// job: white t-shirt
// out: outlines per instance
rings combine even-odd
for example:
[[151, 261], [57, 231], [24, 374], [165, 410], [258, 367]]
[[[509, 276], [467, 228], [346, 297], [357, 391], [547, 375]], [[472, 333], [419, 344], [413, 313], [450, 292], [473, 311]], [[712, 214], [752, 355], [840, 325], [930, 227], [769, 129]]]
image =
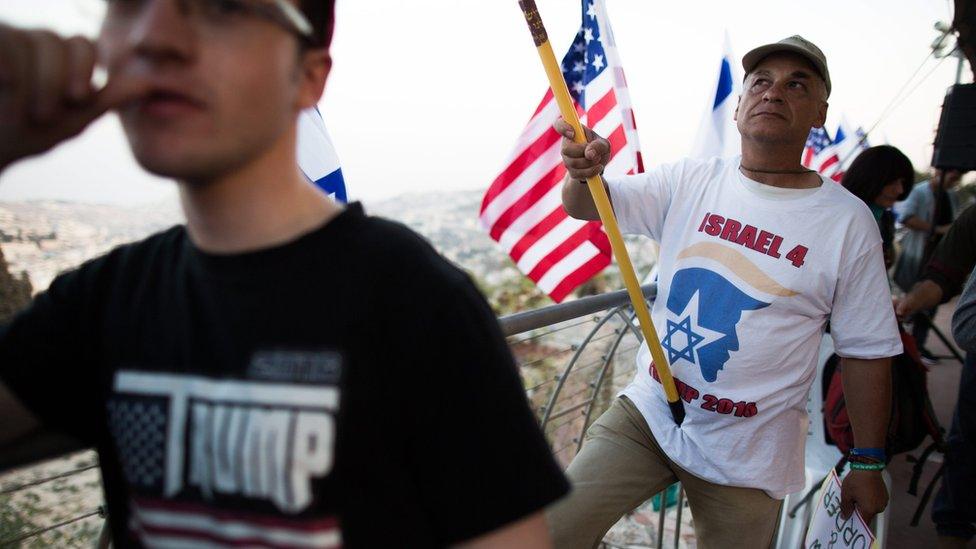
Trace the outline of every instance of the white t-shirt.
[[645, 235], [660, 242], [659, 289], [651, 314], [688, 414], [680, 428], [674, 424], [646, 344], [638, 352], [636, 378], [623, 392], [643, 414], [660, 446], [678, 465], [697, 476], [718, 484], [762, 489], [777, 499], [803, 488], [804, 439], [807, 431], [806, 397], [815, 373], [820, 341], [829, 318], [838, 356], [871, 359], [895, 356], [902, 350], [886, 277], [879, 230], [866, 204], [827, 178], [818, 189], [786, 191], [749, 181], [738, 169], [739, 159], [685, 160], [656, 168], [650, 172], [607, 180], [613, 204], [622, 232]]

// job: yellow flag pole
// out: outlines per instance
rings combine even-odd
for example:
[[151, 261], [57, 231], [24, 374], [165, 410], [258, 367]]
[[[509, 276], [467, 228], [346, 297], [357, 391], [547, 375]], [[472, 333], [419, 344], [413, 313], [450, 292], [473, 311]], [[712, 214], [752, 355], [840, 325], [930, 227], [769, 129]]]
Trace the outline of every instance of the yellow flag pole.
[[[685, 413], [683, 404], [678, 395], [674, 380], [651, 319], [649, 311], [623, 240], [601, 177], [595, 176], [587, 179], [587, 184], [611, 243], [613, 254], [616, 258], [627, 290], [640, 325], [641, 331], [648, 346], [661, 381], [675, 422], [681, 426]], [[542, 20], [534, 0], [518, 0], [521, 7], [563, 118], [574, 128], [574, 141], [583, 144], [586, 139], [562, 73], [552, 49]]]

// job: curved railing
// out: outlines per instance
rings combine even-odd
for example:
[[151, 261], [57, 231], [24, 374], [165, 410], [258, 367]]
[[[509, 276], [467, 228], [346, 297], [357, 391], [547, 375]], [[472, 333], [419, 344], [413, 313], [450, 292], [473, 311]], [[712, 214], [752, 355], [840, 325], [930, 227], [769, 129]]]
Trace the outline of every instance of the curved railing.
[[[642, 340], [626, 291], [622, 290], [502, 317], [499, 322], [519, 365], [530, 401], [557, 460], [565, 467], [581, 448], [586, 430], [631, 380], [635, 373], [635, 356]], [[608, 534], [604, 541], [605, 547], [663, 547], [666, 537], [677, 549], [693, 539], [693, 531], [684, 512], [684, 495], [679, 486], [658, 497], [665, 501], [655, 509], [650, 501], [620, 521]], [[656, 283], [641, 287], [646, 299], [653, 300], [656, 295]]]
[[90, 547], [96, 539], [96, 547], [108, 547], [108, 531], [103, 520], [105, 516], [95, 453], [88, 451], [39, 464], [4, 477], [0, 484], [0, 547]]

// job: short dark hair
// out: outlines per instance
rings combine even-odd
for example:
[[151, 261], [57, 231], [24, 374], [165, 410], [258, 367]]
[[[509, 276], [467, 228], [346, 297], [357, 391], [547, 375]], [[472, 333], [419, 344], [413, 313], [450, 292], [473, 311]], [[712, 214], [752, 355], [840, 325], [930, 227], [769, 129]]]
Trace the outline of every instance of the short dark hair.
[[330, 45], [333, 33], [334, 23], [334, 8], [335, 0], [300, 0], [299, 7], [310, 23], [313, 29], [313, 34], [311, 40], [312, 46], [326, 48]]
[[914, 183], [915, 173], [911, 162], [898, 148], [888, 145], [881, 145], [869, 148], [858, 155], [844, 175], [841, 182], [844, 187], [867, 204], [872, 204], [884, 187], [896, 180], [901, 180], [903, 189], [898, 198], [903, 201], [908, 195]]

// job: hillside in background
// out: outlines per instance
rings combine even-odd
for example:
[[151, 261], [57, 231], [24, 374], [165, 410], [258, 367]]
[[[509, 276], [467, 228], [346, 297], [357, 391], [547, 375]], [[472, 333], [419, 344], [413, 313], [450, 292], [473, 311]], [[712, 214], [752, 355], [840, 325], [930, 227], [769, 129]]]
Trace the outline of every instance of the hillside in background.
[[[27, 272], [35, 292], [45, 289], [58, 273], [74, 267], [119, 245], [139, 239], [182, 222], [183, 218], [178, 203], [174, 200], [136, 207], [125, 207], [54, 201], [0, 202], [0, 246], [13, 273]], [[392, 219], [403, 223], [427, 238], [437, 250], [472, 276], [486, 295], [497, 313], [504, 314], [552, 303], [529, 280], [522, 276], [511, 261], [479, 226], [477, 218], [482, 196], [481, 190], [408, 194], [392, 199], [364, 204], [367, 213]], [[580, 294], [585, 295], [622, 287], [613, 267], [580, 288]], [[643, 274], [653, 258], [648, 241], [639, 242], [631, 242], [631, 251]]]

